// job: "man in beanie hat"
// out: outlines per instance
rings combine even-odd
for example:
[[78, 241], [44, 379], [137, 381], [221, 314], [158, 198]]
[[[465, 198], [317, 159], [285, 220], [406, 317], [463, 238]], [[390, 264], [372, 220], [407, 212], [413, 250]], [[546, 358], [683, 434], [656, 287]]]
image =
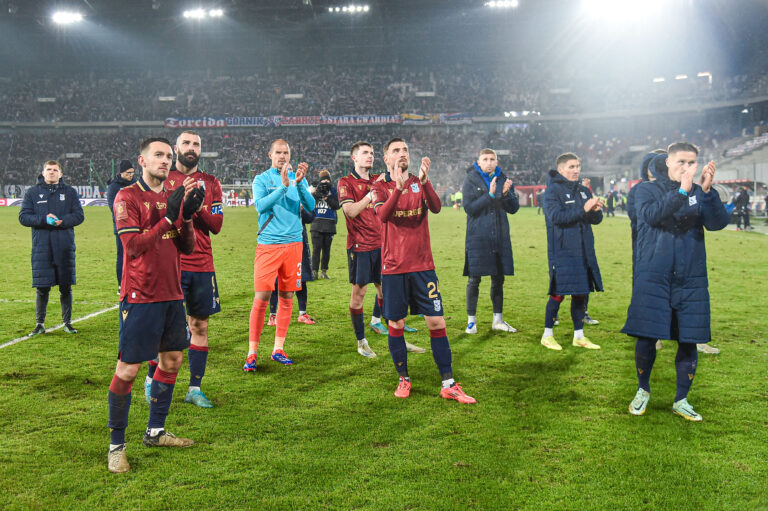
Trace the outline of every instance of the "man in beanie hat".
[[125, 159], [120, 162], [119, 169], [119, 173], [108, 183], [107, 198], [109, 207], [112, 214], [113, 226], [113, 232], [116, 238], [117, 255], [116, 260], [116, 274], [119, 287], [122, 277], [123, 249], [122, 244], [117, 233], [114, 216], [113, 205], [117, 194], [119, 190], [129, 185], [133, 184], [135, 170], [130, 160]]

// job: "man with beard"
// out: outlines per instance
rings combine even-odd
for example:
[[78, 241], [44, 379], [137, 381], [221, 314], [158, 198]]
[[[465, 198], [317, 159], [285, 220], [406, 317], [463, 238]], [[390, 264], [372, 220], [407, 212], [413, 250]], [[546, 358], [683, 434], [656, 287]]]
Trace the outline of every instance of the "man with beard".
[[599, 345], [592, 343], [584, 334], [585, 299], [591, 291], [602, 291], [602, 282], [594, 248], [594, 240], [591, 225], [602, 222], [602, 200], [592, 196], [590, 189], [578, 182], [581, 169], [581, 160], [574, 153], [566, 153], [559, 156], [556, 161], [557, 170], [550, 170], [544, 197], [544, 208], [547, 230], [550, 282], [545, 315], [545, 328], [540, 343], [547, 348], [560, 351], [563, 347], [554, 339], [553, 326], [561, 303], [566, 295], [571, 295], [571, 315], [574, 327], [573, 346], [591, 349], [600, 349]]
[[128, 422], [132, 386], [142, 362], [157, 358], [159, 363], [151, 385], [148, 423], [143, 442], [147, 447], [187, 447], [194, 443], [191, 439], [179, 438], [165, 431], [165, 425], [179, 368], [183, 359], [183, 350], [188, 347], [180, 281], [180, 253], [191, 254], [195, 247], [195, 232], [191, 218], [202, 206], [206, 192], [192, 179], [187, 177], [182, 186], [170, 194], [164, 187], [171, 165], [173, 153], [170, 142], [163, 138], [148, 138], [141, 143], [138, 161], [144, 171], [136, 183], [121, 190], [114, 201], [114, 216], [125, 254], [120, 300], [120, 322], [118, 359], [108, 395], [110, 439], [107, 468], [114, 473], [128, 472], [129, 467], [126, 454], [125, 433]]
[[410, 157], [407, 144], [400, 138], [392, 138], [384, 147], [384, 158], [388, 171], [385, 180], [375, 182], [372, 193], [375, 213], [383, 225], [382, 264], [383, 314], [388, 320], [390, 353], [399, 377], [399, 383], [394, 395], [399, 398], [408, 398], [412, 387], [407, 366], [407, 349], [403, 333], [409, 304], [412, 314], [423, 314], [430, 333], [432, 351], [442, 379], [441, 397], [468, 404], [475, 403], [475, 399], [465, 394], [460, 385], [453, 378], [451, 348], [447, 337], [441, 297], [431, 250], [427, 210], [437, 214], [441, 209], [440, 200], [428, 178], [431, 163], [429, 158], [422, 158], [418, 177], [409, 174]]
[[[178, 137], [174, 148], [176, 155], [176, 167], [170, 171], [167, 181], [167, 189], [172, 190], [181, 186], [187, 178], [193, 179], [197, 186], [205, 190], [205, 200], [200, 211], [195, 214], [192, 219], [195, 230], [195, 249], [193, 254], [181, 254], [181, 285], [185, 301], [190, 341], [188, 356], [190, 375], [189, 387], [184, 401], [205, 408], [212, 408], [213, 404], [201, 390], [201, 384], [206, 368], [209, 349], [208, 323], [210, 316], [217, 313], [221, 310], [212, 252], [210, 235], [219, 233], [223, 224], [222, 191], [220, 183], [215, 176], [200, 171], [198, 166], [201, 153], [201, 138], [195, 131], [184, 131]], [[152, 377], [148, 374], [144, 392], [148, 392]]]

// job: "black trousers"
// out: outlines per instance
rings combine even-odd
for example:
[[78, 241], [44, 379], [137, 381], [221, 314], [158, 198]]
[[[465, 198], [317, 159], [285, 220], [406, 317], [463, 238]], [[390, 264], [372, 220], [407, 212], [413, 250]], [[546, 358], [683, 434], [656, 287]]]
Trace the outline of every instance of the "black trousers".
[[318, 232], [313, 231], [311, 234], [313, 248], [312, 253], [312, 268], [315, 273], [320, 269], [324, 271], [327, 271], [329, 263], [332, 240], [334, 235], [330, 233]]

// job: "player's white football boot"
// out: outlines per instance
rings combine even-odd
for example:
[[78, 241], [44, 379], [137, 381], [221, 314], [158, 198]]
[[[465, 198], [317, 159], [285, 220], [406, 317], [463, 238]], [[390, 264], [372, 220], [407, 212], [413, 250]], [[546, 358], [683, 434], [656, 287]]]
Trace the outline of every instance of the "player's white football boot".
[[363, 338], [363, 340], [358, 341], [358, 346], [357, 350], [359, 354], [369, 358], [375, 358], [377, 355], [370, 347], [367, 340]]
[[511, 333], [516, 333], [517, 329], [513, 327], [504, 321], [497, 322], [493, 322], [492, 326], [492, 330], [500, 331]]
[[477, 326], [475, 322], [469, 322], [465, 331], [466, 334], [477, 334]]

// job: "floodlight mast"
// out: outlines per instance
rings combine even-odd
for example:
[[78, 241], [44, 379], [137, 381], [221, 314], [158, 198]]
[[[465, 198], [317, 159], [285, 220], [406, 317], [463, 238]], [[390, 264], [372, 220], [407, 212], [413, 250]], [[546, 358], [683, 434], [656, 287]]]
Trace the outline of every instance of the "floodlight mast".
[[54, 23], [62, 25], [66, 25], [75, 23], [79, 22], [83, 20], [83, 16], [80, 12], [61, 11], [57, 11], [52, 15], [52, 19]]

